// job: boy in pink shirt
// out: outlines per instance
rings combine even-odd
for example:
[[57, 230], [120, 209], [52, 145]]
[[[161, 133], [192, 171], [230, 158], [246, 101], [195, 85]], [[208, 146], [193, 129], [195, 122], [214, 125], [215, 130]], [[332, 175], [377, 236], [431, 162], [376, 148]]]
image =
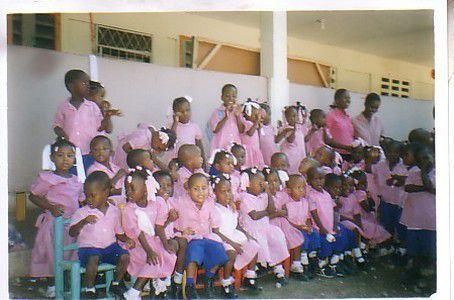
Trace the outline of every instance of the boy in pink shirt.
[[316, 150], [323, 146], [327, 144], [332, 145], [333, 143], [331, 135], [326, 125], [326, 116], [324, 111], [320, 109], [314, 109], [310, 111], [310, 116], [309, 118], [312, 124], [310, 128], [305, 137], [306, 149], [309, 156], [314, 156]]
[[84, 165], [87, 169], [93, 160], [88, 157], [90, 150], [90, 143], [93, 137], [104, 131], [108, 133], [112, 133], [112, 123], [109, 115], [103, 116], [101, 111], [95, 103], [86, 99], [89, 95], [89, 86], [90, 78], [86, 73], [80, 70], [70, 70], [65, 75], [65, 85], [67, 89], [71, 94], [70, 99], [60, 104], [57, 110], [53, 124], [53, 128], [57, 136], [66, 138], [79, 147], [84, 157]]
[[105, 172], [95, 171], [88, 176], [84, 184], [84, 190], [86, 197], [87, 204], [76, 211], [72, 217], [69, 232], [70, 236], [77, 237], [78, 251], [80, 262], [82, 267], [86, 267], [86, 287], [85, 298], [97, 298], [97, 293], [94, 285], [97, 272], [97, 267], [99, 263], [108, 263], [117, 265], [115, 278], [110, 287], [109, 291], [120, 296], [125, 292], [125, 286], [123, 282], [123, 278], [129, 262], [129, 257], [128, 252], [119, 246], [117, 239], [125, 243], [131, 248], [135, 247], [135, 242], [125, 235], [121, 226], [119, 209], [108, 203], [108, 197], [110, 193], [111, 181]]
[[201, 151], [196, 145], [186, 144], [181, 146], [178, 152], [178, 158], [181, 163], [181, 167], [178, 171], [178, 179], [174, 186], [174, 194], [175, 200], [187, 194], [187, 190], [185, 185], [190, 176], [195, 173], [204, 173], [204, 170], [202, 169], [203, 159], [201, 155]]
[[380, 105], [381, 100], [378, 94], [374, 93], [371, 93], [366, 96], [365, 103], [365, 110], [355, 117], [352, 121], [354, 128], [354, 137], [363, 139], [369, 146], [380, 146], [380, 137], [384, 134], [384, 129], [382, 123], [380, 119], [376, 114]]

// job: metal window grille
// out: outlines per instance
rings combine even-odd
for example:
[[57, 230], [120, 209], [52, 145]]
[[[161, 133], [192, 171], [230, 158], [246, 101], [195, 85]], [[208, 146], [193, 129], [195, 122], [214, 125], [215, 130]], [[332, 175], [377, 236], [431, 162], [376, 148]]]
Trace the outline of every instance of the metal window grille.
[[386, 96], [398, 97], [403, 98], [408, 98], [410, 93], [410, 82], [405, 80], [395, 79], [388, 77], [382, 77], [381, 80], [381, 95]]
[[109, 57], [128, 60], [151, 63], [152, 47], [152, 36], [147, 34], [101, 25], [96, 25], [96, 42], [98, 54], [103, 57]]

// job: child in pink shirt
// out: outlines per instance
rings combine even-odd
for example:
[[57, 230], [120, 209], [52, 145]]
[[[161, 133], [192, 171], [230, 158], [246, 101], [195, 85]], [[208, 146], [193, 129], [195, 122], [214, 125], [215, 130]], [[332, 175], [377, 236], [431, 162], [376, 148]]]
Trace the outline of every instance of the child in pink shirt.
[[[231, 175], [232, 190], [234, 190], [237, 183], [238, 182], [240, 182], [241, 172], [244, 168], [244, 164], [245, 158], [246, 153], [244, 148], [241, 144], [233, 143], [231, 147], [230, 148], [230, 152], [234, 157], [234, 169]], [[238, 187], [238, 191], [240, 191], [240, 187]]]
[[326, 115], [324, 111], [320, 109], [314, 109], [310, 111], [310, 116], [309, 118], [312, 124], [305, 137], [306, 149], [309, 156], [314, 156], [316, 150], [323, 146], [327, 144], [332, 145], [332, 138], [326, 125]]
[[243, 117], [244, 131], [241, 135], [241, 141], [246, 151], [246, 159], [244, 164], [246, 168], [252, 167], [263, 168], [264, 164], [263, 156], [260, 147], [260, 142], [259, 138], [260, 130], [262, 126], [262, 118], [260, 106], [257, 102], [251, 100], [247, 100], [243, 105]]
[[238, 214], [231, 189], [230, 181], [221, 175], [219, 176], [212, 176], [211, 181], [212, 186], [216, 199], [215, 208], [219, 214], [220, 220], [219, 228], [214, 231], [219, 237], [219, 241], [224, 243], [224, 247], [227, 252], [229, 259], [224, 267], [224, 278], [221, 282], [224, 292], [225, 298], [236, 298], [233, 289], [233, 279], [232, 274], [233, 268], [238, 271], [247, 266], [247, 270], [245, 276], [244, 284], [248, 289], [256, 292], [261, 289], [257, 285], [257, 275], [255, 271], [259, 246], [254, 238], [238, 225]]
[[211, 151], [218, 149], [226, 149], [233, 142], [241, 143], [241, 135], [244, 131], [244, 127], [241, 115], [241, 107], [236, 103], [237, 99], [237, 88], [232, 84], [225, 84], [222, 89], [221, 99], [223, 103], [222, 106], [218, 107], [210, 116], [209, 123], [211, 129], [214, 135], [211, 141]]
[[128, 202], [124, 210], [123, 217], [123, 227], [127, 236], [134, 240], [136, 247], [130, 250], [130, 261], [127, 270], [130, 275], [136, 278], [134, 285], [123, 295], [127, 299], [140, 299], [139, 295], [147, 282], [151, 279], [155, 288], [155, 295], [165, 295], [167, 291], [167, 287], [164, 280], [160, 279], [172, 275], [177, 258], [175, 254], [178, 248], [176, 241], [168, 241], [165, 235], [165, 227], [168, 217], [169, 212], [167, 204], [163, 198], [155, 196], [155, 187], [151, 187], [154, 178], [145, 169], [132, 171], [126, 176], [126, 194]]
[[337, 175], [339, 175], [342, 173], [341, 168], [337, 165], [335, 160], [336, 154], [334, 150], [329, 146], [325, 145], [316, 150], [314, 157], [314, 159], [318, 161], [321, 166], [321, 168], [325, 175], [328, 174], [333, 173]]
[[73, 214], [70, 225], [69, 234], [73, 237], [77, 237], [78, 253], [81, 266], [86, 268], [86, 287], [85, 298], [97, 298], [97, 293], [94, 285], [97, 272], [97, 267], [99, 263], [108, 263], [117, 265], [115, 279], [110, 286], [109, 291], [121, 297], [126, 288], [123, 281], [129, 261], [129, 257], [128, 252], [119, 246], [117, 239], [127, 244], [129, 248], [135, 248], [135, 242], [124, 234], [120, 220], [120, 210], [109, 203], [108, 198], [111, 186], [111, 181], [105, 172], [95, 171], [88, 176], [84, 184], [84, 189], [87, 205], [80, 208]]
[[[55, 287], [53, 282], [54, 270], [54, 218], [61, 216], [65, 218], [70, 218], [72, 214], [79, 206], [79, 200], [82, 196], [83, 192], [82, 184], [78, 181], [77, 177], [69, 173], [69, 169], [73, 166], [75, 159], [75, 146], [67, 140], [59, 139], [51, 146], [51, 159], [54, 163], [56, 167], [56, 171], [41, 171], [38, 177], [31, 186], [29, 199], [44, 211], [39, 215], [35, 225], [38, 229], [31, 256], [30, 277], [49, 277], [48, 288], [46, 294], [49, 297], [55, 297]], [[72, 244], [75, 240], [69, 236], [67, 226], [64, 229], [64, 245]], [[73, 251], [65, 251], [65, 259], [69, 259], [74, 258], [75, 254]]]
[[234, 199], [240, 191], [240, 178], [239, 174], [234, 175], [236, 159], [231, 153], [223, 150], [219, 150], [219, 151], [215, 153], [212, 165], [217, 172], [213, 175], [221, 175], [229, 180], [231, 185], [232, 193]]
[[377, 180], [376, 173], [373, 172], [374, 165], [375, 165], [379, 162], [381, 154], [379, 148], [374, 146], [365, 146], [364, 149], [364, 170], [366, 174], [368, 183], [368, 189], [371, 196], [375, 203], [374, 207], [376, 211], [380, 204], [380, 198], [378, 197], [378, 193]]
[[103, 116], [101, 111], [98, 106], [94, 102], [86, 100], [89, 95], [89, 86], [90, 78], [86, 73], [80, 70], [70, 70], [65, 75], [65, 85], [67, 89], [71, 94], [71, 98], [59, 105], [53, 124], [54, 130], [58, 137], [63, 137], [73, 142], [76, 146], [80, 148], [83, 155], [88, 155], [90, 149], [89, 145], [92, 138], [99, 134], [100, 131], [105, 131], [109, 133], [112, 131], [112, 124], [110, 119], [110, 115]]
[[134, 149], [142, 149], [150, 151], [150, 154], [155, 164], [161, 169], [165, 169], [168, 167], [156, 156], [159, 154], [173, 148], [176, 141], [176, 136], [173, 130], [165, 128], [157, 129], [151, 126], [147, 126], [142, 124], [139, 124], [138, 128], [131, 133], [127, 135], [122, 134], [118, 136], [118, 144], [115, 151], [114, 160], [115, 164], [126, 170], [128, 169], [127, 164], [127, 153]]
[[307, 128], [305, 122], [305, 117], [299, 110], [298, 106], [289, 106], [284, 110], [285, 121], [286, 125], [281, 129], [277, 137], [277, 142], [285, 141], [281, 145], [281, 151], [285, 153], [289, 160], [289, 173], [293, 174], [298, 172], [298, 168], [300, 163], [302, 159], [306, 157], [306, 153], [304, 137], [307, 132]]
[[259, 131], [260, 147], [263, 156], [264, 162], [267, 166], [271, 164], [271, 157], [273, 153], [278, 152], [278, 145], [276, 142], [276, 130], [271, 123], [271, 110], [268, 104], [263, 103], [259, 104], [262, 109], [263, 115], [263, 119], [262, 126]]
[[151, 155], [149, 151], [142, 149], [133, 149], [128, 153], [127, 158], [127, 165], [129, 170], [134, 169], [135, 169], [139, 166], [151, 171], [155, 171], [157, 168], [154, 163], [151, 157]]
[[341, 167], [342, 171], [344, 172], [348, 171], [352, 169], [364, 170], [365, 166], [364, 157], [364, 149], [361, 145], [357, 147], [352, 149], [351, 153], [351, 157], [350, 161], [344, 160]]
[[172, 154], [172, 158], [177, 157], [179, 148], [185, 144], [193, 144], [197, 145], [200, 149], [202, 153], [202, 156], [205, 160], [205, 154], [202, 140], [203, 136], [202, 130], [200, 129], [199, 125], [191, 121], [191, 105], [192, 99], [188, 96], [184, 97], [174, 98], [172, 107], [173, 111], [173, 122], [171, 128], [176, 134], [177, 139], [176, 144], [173, 150]]
[[214, 298], [214, 276], [220, 266], [227, 262], [228, 258], [223, 245], [217, 241], [218, 237], [214, 232], [220, 227], [220, 218], [218, 213], [215, 208], [215, 203], [209, 196], [210, 192], [208, 178], [203, 174], [197, 173], [190, 176], [187, 182], [187, 192], [177, 199], [178, 204], [177, 209], [179, 217], [175, 224], [175, 229], [181, 232], [182, 236], [188, 240], [185, 263], [187, 276], [186, 287], [186, 296], [190, 299], [198, 299], [198, 295], [195, 287], [195, 277], [197, 268], [203, 266], [207, 280], [206, 281], [206, 289], [209, 298]]
[[204, 173], [204, 170], [202, 169], [203, 159], [201, 155], [201, 151], [196, 145], [186, 144], [181, 146], [178, 152], [178, 159], [181, 163], [181, 167], [178, 171], [178, 179], [174, 186], [174, 194], [175, 200], [187, 194], [187, 190], [185, 187], [186, 182], [192, 174], [199, 173]]
[[280, 228], [270, 223], [269, 219], [269, 215], [272, 210], [272, 205], [273, 197], [269, 187], [265, 180], [264, 175], [257, 168], [250, 168], [242, 172], [242, 183], [245, 191], [238, 195], [240, 202], [240, 224], [249, 234], [255, 238], [260, 246], [258, 254], [258, 262], [274, 266], [277, 288], [288, 283], [281, 263], [289, 257], [289, 253], [284, 234]]
[[100, 135], [93, 138], [90, 144], [90, 153], [96, 161], [88, 168], [87, 172], [87, 176], [95, 171], [102, 171], [108, 175], [112, 182], [112, 186], [110, 195], [112, 200], [115, 205], [117, 205], [123, 201], [124, 197], [118, 196], [122, 194], [122, 188], [124, 185], [124, 179], [126, 172], [122, 169], [111, 162], [112, 146], [110, 139], [108, 137]]
[[311, 157], [305, 157], [301, 162], [298, 170], [301, 175], [307, 180], [307, 172], [310, 168], [315, 167], [321, 167], [320, 163], [318, 161]]
[[271, 157], [271, 163], [270, 165], [271, 169], [279, 170], [284, 171], [287, 173], [289, 172], [289, 168], [290, 166], [288, 157], [285, 153], [281, 152], [275, 152]]

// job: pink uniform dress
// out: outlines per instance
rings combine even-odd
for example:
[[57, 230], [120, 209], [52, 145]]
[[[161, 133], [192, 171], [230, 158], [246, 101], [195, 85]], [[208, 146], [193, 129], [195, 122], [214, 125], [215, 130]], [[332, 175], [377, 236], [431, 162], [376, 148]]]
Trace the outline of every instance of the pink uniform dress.
[[380, 138], [384, 133], [384, 128], [380, 119], [376, 114], [372, 115], [371, 121], [370, 122], [364, 117], [363, 113], [358, 114], [352, 121], [354, 129], [354, 136], [357, 138], [362, 138], [368, 145], [375, 146], [380, 146]]
[[[335, 234], [334, 227], [334, 207], [336, 207], [335, 203], [328, 192], [324, 190], [318, 191], [308, 185], [306, 193], [306, 197], [309, 202], [309, 210], [312, 211], [316, 210], [321, 223], [326, 230], [330, 234]], [[320, 229], [313, 220], [314, 227], [320, 232]]]
[[241, 192], [240, 185], [241, 172], [237, 170], [235, 168], [231, 174], [229, 174], [230, 178], [231, 185], [233, 196], [236, 198], [234, 199], [236, 202], [237, 198], [236, 200], [237, 195]]
[[368, 185], [368, 190], [371, 197], [374, 201], [375, 205], [375, 210], [377, 210], [380, 204], [380, 198], [378, 197], [379, 193], [377, 182], [377, 175], [374, 171], [374, 168], [372, 168], [372, 172], [371, 173], [367, 172], [365, 172], [366, 174]]
[[[88, 168], [87, 172], [87, 176], [88, 175], [96, 171], [101, 171], [107, 174], [110, 179], [111, 179], [122, 169], [110, 161], [109, 163], [109, 167], [111, 168], [108, 168], [104, 165], [96, 161]], [[124, 196], [120, 195], [113, 195], [108, 198], [112, 199], [115, 205], [117, 205], [121, 203], [125, 204], [126, 200]], [[123, 189], [124, 187], [124, 177], [119, 179], [115, 185], [115, 189]]]
[[382, 200], [385, 202], [403, 207], [404, 202], [407, 194], [404, 189], [404, 186], [400, 187], [392, 186], [388, 186], [386, 183], [387, 180], [391, 178], [391, 175], [408, 176], [408, 171], [400, 158], [400, 161], [394, 166], [393, 170], [390, 170], [389, 163], [387, 160], [382, 161], [377, 163], [378, 164], [373, 165], [372, 170], [375, 175], [377, 191], [377, 194], [381, 196]]
[[[283, 232], [285, 236], [287, 244], [288, 249], [292, 249], [298, 247], [302, 245], [304, 241], [304, 237], [300, 230], [299, 230], [289, 223], [288, 218], [282, 217], [270, 219], [270, 223], [279, 227]], [[273, 199], [276, 210], [282, 210], [283, 206], [294, 202], [300, 202], [294, 200], [284, 191], [278, 191]]]
[[[436, 231], [436, 199], [435, 195], [427, 192], [417, 192], [415, 193], [409, 193], [403, 207], [400, 223], [406, 226], [410, 230], [429, 230]], [[421, 170], [417, 167], [413, 167], [409, 172], [405, 185], [416, 185], [423, 186], [421, 175]], [[429, 172], [429, 178], [435, 186], [435, 169]]]
[[[289, 143], [286, 138], [281, 145], [281, 152], [286, 154], [289, 162], [289, 166], [288, 170], [289, 174], [294, 174], [298, 173], [299, 164], [306, 156], [306, 148], [304, 138], [307, 132], [307, 126], [304, 124], [298, 124], [298, 123], [294, 125], [296, 126], [295, 134], [295, 138], [293, 142]], [[281, 129], [292, 128], [288, 126]]]
[[[147, 207], [140, 207], [134, 203], [130, 202], [127, 204], [124, 210], [123, 225], [126, 235], [135, 241], [137, 247], [129, 249], [130, 259], [127, 270], [130, 275], [136, 278], [162, 278], [171, 275], [173, 272], [177, 258], [175, 254], [172, 254], [166, 251], [160, 239], [155, 232], [155, 226], [159, 225], [163, 226], [167, 220], [168, 214], [168, 208], [165, 200], [157, 196], [155, 201], [148, 201]], [[147, 255], [138, 238], [141, 232], [143, 232], [148, 243], [159, 259], [159, 263], [155, 265], [147, 263]]]
[[263, 125], [259, 131], [260, 147], [263, 156], [264, 162], [267, 166], [271, 165], [271, 156], [275, 153], [279, 151], [278, 146], [275, 142], [275, 138], [276, 132], [275, 128], [270, 124], [268, 125]]
[[258, 263], [267, 263], [272, 266], [279, 264], [290, 256], [287, 246], [285, 235], [279, 227], [271, 224], [268, 215], [258, 220], [253, 220], [249, 215], [250, 212], [255, 211], [262, 211], [267, 209], [268, 203], [268, 197], [266, 193], [255, 196], [246, 192], [243, 192], [238, 195], [241, 203], [240, 208], [240, 224], [248, 233], [256, 239], [260, 247], [258, 253]]
[[173, 150], [171, 152], [171, 158], [174, 158], [178, 156], [178, 151], [181, 146], [185, 144], [196, 144], [196, 140], [202, 140], [203, 134], [198, 124], [191, 121], [187, 123], [182, 123], [180, 122], [177, 124], [176, 131], [177, 140]]
[[[165, 228], [165, 232], [167, 239], [171, 239], [179, 235], [179, 234], [174, 231], [174, 222], [170, 222]], [[175, 199], [172, 197], [170, 197], [166, 200], [164, 200], [166, 205], [167, 205], [167, 210], [170, 211], [171, 209], [175, 209], [176, 211], [176, 206]]]
[[97, 130], [100, 128], [103, 117], [102, 113], [97, 104], [91, 101], [84, 99], [78, 109], [77, 109], [70, 103], [68, 98], [68, 100], [62, 103], [58, 107], [53, 124], [53, 128], [58, 127], [62, 128], [72, 143], [74, 143], [76, 147], [79, 147], [83, 155], [89, 154], [90, 150], [90, 143], [93, 138], [102, 133]]
[[[225, 236], [235, 242], [240, 244], [243, 251], [241, 254], [238, 253], [234, 263], [234, 268], [237, 270], [241, 270], [250, 263], [257, 254], [259, 249], [259, 245], [254, 240], [248, 240], [244, 233], [237, 229], [238, 223], [238, 219], [239, 215], [237, 211], [233, 211], [230, 207], [226, 207], [216, 202], [215, 208], [219, 215], [219, 231]], [[234, 250], [230, 244], [225, 243], [219, 238], [219, 242], [223, 243], [224, 247], [226, 251]]]
[[[201, 173], [205, 174], [204, 170], [202, 169], [197, 169], [192, 172], [184, 166], [183, 166], [177, 171], [179, 175], [178, 179], [175, 183], [174, 186], [174, 191], [173, 195], [175, 199], [176, 199], [183, 196], [187, 194], [187, 192], [184, 186], [185, 182], [194, 174], [197, 173]], [[178, 204], [178, 199], [177, 202]]]
[[[214, 133], [214, 135], [211, 141], [211, 150], [212, 152], [217, 149], [228, 149], [230, 145], [234, 142], [241, 144], [241, 137], [240, 133], [238, 129], [236, 118], [233, 112], [232, 112], [223, 127], [218, 133]], [[211, 115], [209, 121], [210, 127], [213, 132], [217, 125], [224, 117], [225, 115], [225, 107], [220, 105]]]
[[128, 142], [133, 149], [138, 149], [151, 150], [151, 144], [152, 134], [149, 128], [143, 127], [139, 127], [131, 133], [127, 135], [121, 134], [118, 137], [118, 144], [115, 153], [113, 161], [116, 165], [122, 168], [127, 171], [128, 169], [127, 160], [127, 153], [123, 150], [123, 146]]
[[[334, 141], [341, 144], [346, 145], [350, 145], [354, 140], [354, 131], [353, 124], [348, 114], [344, 111], [337, 108], [333, 108], [327, 115], [326, 120], [326, 124], [328, 129], [331, 134]], [[341, 149], [335, 149], [341, 154], [348, 154], [348, 151]]]
[[[46, 198], [51, 204], [63, 206], [64, 211], [63, 218], [70, 218], [74, 211], [78, 210], [79, 204], [79, 200], [83, 192], [83, 186], [73, 174], [68, 178], [62, 177], [53, 173], [52, 171], [42, 171], [39, 175], [35, 182], [31, 186], [30, 191], [33, 195]], [[30, 277], [49, 277], [54, 276], [54, 217], [49, 211], [45, 211], [38, 216], [35, 226], [39, 229], [38, 230], [31, 256]], [[69, 226], [64, 226], [64, 244], [67, 245], [75, 242], [75, 239], [69, 236]], [[67, 251], [63, 253], [65, 259], [76, 259], [76, 251]]]
[[[321, 147], [325, 145], [324, 134], [325, 131], [330, 138], [331, 136], [327, 127], [321, 127], [316, 130], [316, 131], [312, 133], [309, 139], [306, 143], [306, 150], [308, 155], [312, 157], [314, 156], [316, 151]], [[308, 132], [310, 131], [309, 129]]]
[[300, 201], [296, 201], [288, 202], [286, 203], [287, 213], [287, 220], [293, 224], [300, 226], [307, 226], [307, 221], [312, 219], [311, 218], [309, 207], [309, 201], [305, 198], [301, 198]]
[[246, 153], [245, 161], [244, 165], [246, 168], [255, 167], [262, 169], [264, 165], [264, 161], [260, 146], [259, 134], [259, 130], [256, 130], [252, 136], [247, 135], [247, 131], [253, 126], [253, 122], [243, 119], [242, 121], [245, 126], [245, 130], [241, 137], [242, 145], [244, 146]]

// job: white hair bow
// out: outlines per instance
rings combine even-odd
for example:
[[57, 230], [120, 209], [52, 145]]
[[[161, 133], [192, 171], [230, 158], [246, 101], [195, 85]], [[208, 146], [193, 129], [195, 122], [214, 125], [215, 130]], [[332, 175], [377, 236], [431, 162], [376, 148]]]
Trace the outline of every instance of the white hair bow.
[[145, 212], [146, 211], [144, 211], [140, 209], [136, 209], [135, 211], [136, 217], [137, 215], [138, 226], [140, 230], [147, 234], [151, 236], [154, 236], [155, 234], [154, 226], [152, 224], [149, 218]]
[[216, 149], [212, 152], [212, 154], [208, 160], [208, 163], [212, 165], [214, 163], [214, 159], [217, 154], [218, 153], [224, 150], [222, 149], [218, 149], [220, 148]]
[[249, 178], [249, 174], [248, 174], [245, 172], [244, 171], [241, 175], [240, 180], [240, 189], [244, 191], [249, 187], [250, 183]]
[[252, 101], [248, 101], [243, 104], [244, 110], [246, 114], [246, 115], [251, 116], [252, 114], [252, 110], [253, 108], [258, 109], [260, 109], [260, 105], [256, 102]]
[[363, 147], [368, 145], [362, 138], [358, 138], [354, 140], [351, 144], [352, 147], [355, 148], [360, 146]]
[[285, 181], [286, 183], [289, 179], [289, 177], [286, 171], [282, 170], [278, 170], [278, 172], [277, 170], [278, 176], [280, 180], [283, 184], [285, 187]]
[[191, 96], [187, 95], [184, 95], [186, 96], [182, 96], [190, 103], [194, 102], [193, 101], [193, 98]]
[[159, 137], [161, 141], [163, 144], [167, 144], [169, 140], [169, 138], [168, 134], [162, 131], [162, 129], [161, 129], [157, 132], [159, 133]]
[[148, 201], [156, 201], [156, 194], [160, 188], [160, 185], [152, 175], [151, 171], [147, 170], [146, 170], [148, 177], [145, 183], [146, 184], [147, 192], [148, 197], [147, 198]]

